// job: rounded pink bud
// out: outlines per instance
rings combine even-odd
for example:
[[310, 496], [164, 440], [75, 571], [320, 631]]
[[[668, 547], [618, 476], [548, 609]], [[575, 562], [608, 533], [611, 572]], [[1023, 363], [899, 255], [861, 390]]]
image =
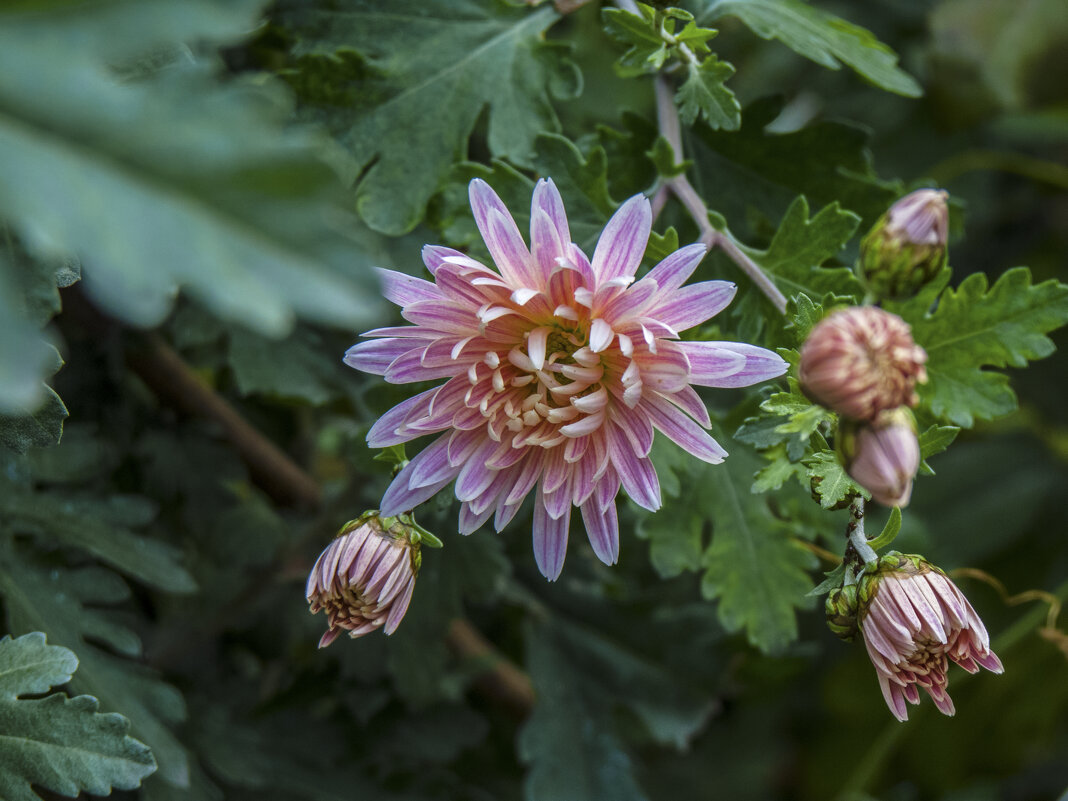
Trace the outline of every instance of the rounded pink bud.
[[861, 420], [872, 420], [882, 411], [904, 405], [913, 406], [918, 402], [914, 384], [926, 382], [926, 352], [913, 341], [909, 326], [899, 317], [876, 307], [866, 306], [843, 309], [832, 313], [813, 328], [800, 351], [799, 377], [803, 391], [813, 400], [846, 417]]
[[346, 524], [319, 557], [308, 578], [306, 596], [312, 613], [325, 609], [329, 628], [320, 640], [319, 647], [327, 647], [344, 630], [355, 639], [380, 628], [390, 635], [400, 623], [408, 607], [421, 561], [419, 541], [413, 541], [409, 527], [397, 517], [379, 517], [377, 512], [367, 512], [359, 518]]
[[909, 503], [913, 480], [922, 459], [912, 414], [904, 406], [881, 414], [869, 424], [844, 419], [839, 425], [838, 438], [839, 452], [847, 472], [861, 486], [868, 490], [875, 501], [887, 506], [903, 507]]

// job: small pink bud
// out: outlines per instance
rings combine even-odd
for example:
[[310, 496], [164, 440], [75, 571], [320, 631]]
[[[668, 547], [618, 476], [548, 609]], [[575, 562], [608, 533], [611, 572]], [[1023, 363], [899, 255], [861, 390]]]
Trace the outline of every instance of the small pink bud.
[[847, 472], [860, 485], [870, 492], [874, 500], [884, 505], [902, 507], [909, 503], [913, 479], [919, 467], [921, 456], [913, 418], [907, 408], [901, 407], [880, 414], [874, 421], [867, 423], [845, 420], [840, 422], [838, 436], [839, 452]]
[[926, 382], [926, 352], [913, 341], [909, 326], [899, 317], [874, 306], [848, 308], [833, 312], [813, 328], [801, 349], [799, 375], [802, 389], [813, 400], [842, 415], [859, 420], [872, 420], [882, 411], [904, 405], [914, 406], [918, 401], [914, 384]]
[[881, 558], [878, 570], [863, 577], [860, 584], [860, 630], [888, 707], [897, 720], [906, 721], [908, 716], [906, 703], [919, 704], [919, 688], [925, 690], [942, 714], [953, 715], [956, 708], [947, 692], [949, 660], [971, 673], [977, 673], [980, 666], [998, 675], [1004, 671], [1000, 659], [990, 650], [989, 636], [981, 620], [964, 595], [943, 572], [920, 557], [892, 552]]
[[311, 613], [326, 610], [329, 628], [320, 640], [319, 647], [327, 647], [344, 629], [354, 639], [382, 627], [387, 635], [396, 630], [408, 608], [421, 560], [418, 542], [413, 542], [407, 526], [396, 517], [380, 518], [376, 512], [368, 512], [346, 525], [319, 557], [309, 576], [306, 593]]
[[862, 239], [859, 262], [864, 281], [870, 290], [880, 297], [905, 298], [913, 295], [942, 269], [947, 257], [948, 221], [947, 192], [939, 190], [923, 189], [911, 193], [897, 201]]

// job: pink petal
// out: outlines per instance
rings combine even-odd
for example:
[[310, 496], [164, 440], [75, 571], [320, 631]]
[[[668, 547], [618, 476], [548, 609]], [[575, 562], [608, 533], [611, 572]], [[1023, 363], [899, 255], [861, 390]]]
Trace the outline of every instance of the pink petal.
[[663, 397], [672, 403], [678, 406], [704, 428], [711, 428], [711, 421], [707, 409], [697, 392], [691, 386], [686, 386], [678, 391]]
[[649, 458], [637, 456], [625, 434], [615, 424], [610, 424], [605, 427], [609, 434], [609, 452], [612, 463], [619, 475], [623, 487], [634, 502], [650, 511], [655, 511], [661, 506], [660, 488], [656, 473]]
[[402, 339], [398, 338], [386, 338], [357, 343], [348, 349], [343, 359], [344, 363], [360, 371], [377, 375], [385, 375], [390, 365], [400, 356], [409, 352], [416, 352], [416, 359], [429, 340]]
[[648, 310], [647, 315], [678, 332], [694, 327], [716, 315], [728, 305], [738, 289], [733, 283], [722, 281], [707, 281], [683, 287], [665, 295], [658, 296], [663, 298], [659, 303]]
[[410, 322], [429, 330], [428, 335], [432, 332], [455, 333], [463, 335], [478, 335], [478, 321], [473, 308], [459, 303], [439, 299], [431, 301], [420, 301], [405, 307], [402, 311], [402, 316]]
[[644, 276], [643, 280], [649, 279], [654, 281], [662, 292], [669, 292], [682, 286], [692, 274], [708, 250], [704, 244], [698, 243], [680, 249], [671, 254], [658, 264]]
[[642, 259], [651, 230], [652, 216], [649, 201], [640, 193], [626, 201], [615, 213], [607, 224], [600, 237], [593, 256], [592, 268], [599, 286], [616, 277], [634, 275]]
[[417, 465], [418, 455], [396, 475], [383, 496], [380, 507], [380, 515], [385, 516], [393, 516], [413, 509], [433, 496], [453, 480], [455, 474], [437, 483], [417, 488], [410, 488], [408, 482]]
[[485, 181], [475, 178], [469, 185], [469, 198], [476, 223], [496, 266], [507, 281], [517, 287], [534, 285], [531, 268], [531, 256], [514, 221], [506, 207], [494, 191]]
[[703, 429], [675, 406], [653, 393], [643, 398], [639, 409], [647, 413], [654, 426], [666, 436], [685, 450], [703, 461], [713, 464], [721, 463], [727, 455], [726, 451]]
[[439, 300], [443, 297], [441, 291], [434, 283], [398, 272], [380, 268], [376, 270], [382, 285], [382, 292], [384, 297], [391, 302], [403, 307], [415, 302], [427, 300]]
[[532, 200], [532, 222], [535, 211], [539, 210], [545, 213], [551, 221], [556, 231], [556, 236], [566, 249], [571, 245], [571, 236], [562, 198], [557, 188], [551, 178], [546, 178], [538, 181], [535, 187]]
[[435, 245], [425, 245], [422, 250], [422, 256], [424, 263], [429, 271], [432, 275], [436, 273], [440, 266], [446, 263], [445, 259], [452, 259], [465, 260], [477, 264], [478, 263], [462, 252], [447, 247]]
[[559, 519], [553, 519], [547, 512], [539, 496], [535, 501], [533, 523], [533, 546], [536, 562], [541, 573], [550, 581], [555, 581], [561, 573], [566, 553], [570, 515], [570, 507]]
[[608, 506], [602, 511], [594, 500], [589, 500], [581, 506], [582, 517], [592, 548], [599, 559], [606, 564], [611, 565], [617, 563], [619, 550], [619, 535], [617, 514], [614, 504]]
[[[783, 359], [770, 350], [742, 343], [726, 342], [679, 342], [676, 346], [682, 349], [691, 361], [690, 383], [702, 386], [729, 388], [744, 387], [783, 375], [789, 366]], [[735, 371], [740, 356], [745, 362]]]
[[403, 424], [410, 417], [416, 419], [428, 415], [430, 405], [439, 388], [435, 387], [405, 400], [388, 411], [377, 420], [368, 433], [366, 440], [369, 448], [382, 448], [405, 442], [425, 432], [412, 433], [397, 433], [398, 429], [403, 432]]

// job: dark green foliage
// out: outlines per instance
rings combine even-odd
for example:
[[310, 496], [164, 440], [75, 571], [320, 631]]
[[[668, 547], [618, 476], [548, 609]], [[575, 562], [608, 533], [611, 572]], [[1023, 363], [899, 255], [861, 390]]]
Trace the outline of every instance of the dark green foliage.
[[[0, 9], [0, 599], [5, 638], [0, 645], [0, 800], [105, 795], [147, 801], [613, 801], [879, 799], [1049, 799], [1063, 794], [1068, 712], [1064, 657], [1043, 600], [1007, 602], [973, 572], [957, 574], [1007, 668], [1003, 677], [949, 671], [957, 718], [937, 717], [926, 700], [903, 725], [889, 717], [862, 644], [842, 645], [825, 628], [821, 596], [842, 582], [848, 500], [859, 491], [834, 455], [837, 418], [801, 393], [795, 370], [805, 336], [832, 309], [864, 301], [854, 269], [858, 236], [909, 187], [940, 185], [951, 192], [953, 267], [909, 302], [885, 304], [908, 321], [930, 358], [917, 415], [923, 473], [903, 514], [867, 503], [866, 530], [946, 568], [977, 568], [1023, 598], [1068, 600], [1062, 501], [1068, 484], [1063, 227], [1063, 14], [1055, 2], [807, 3], [796, 0], [699, 0], [680, 8], [489, 0], [283, 0], [13, 0]], [[499, 535], [489, 527], [460, 538], [451, 488], [419, 507], [417, 517], [445, 546], [426, 549], [411, 605], [399, 630], [315, 649], [327, 621], [306, 611], [306, 573], [341, 524], [378, 505], [397, 461], [426, 447], [427, 437], [377, 457], [363, 439], [380, 414], [429, 385], [394, 386], [342, 364], [358, 333], [404, 319], [380, 297], [373, 265], [428, 279], [419, 251], [425, 243], [446, 244], [489, 262], [466, 200], [472, 177], [491, 183], [527, 234], [534, 181], [550, 176], [563, 194], [573, 239], [591, 255], [607, 220], [624, 200], [643, 192], [658, 208], [641, 273], [712, 227], [771, 277], [788, 301], [782, 316], [719, 245], [699, 264], [692, 281], [732, 280], [739, 290], [729, 309], [681, 337], [756, 343], [776, 350], [791, 366], [785, 377], [749, 389], [700, 389], [728, 459], [707, 466], [658, 437], [653, 449], [664, 505], [653, 514], [619, 498], [620, 561], [600, 564], [575, 513], [563, 576], [549, 584], [534, 569], [529, 506]], [[665, 186], [685, 179], [708, 208], [695, 216]]]

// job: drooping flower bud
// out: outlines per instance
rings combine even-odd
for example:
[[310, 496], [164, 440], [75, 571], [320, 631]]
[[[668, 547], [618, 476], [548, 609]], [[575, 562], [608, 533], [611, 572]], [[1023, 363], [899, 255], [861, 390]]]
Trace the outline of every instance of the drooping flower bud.
[[883, 412], [872, 422], [865, 423], [843, 419], [839, 425], [837, 443], [840, 460], [853, 480], [870, 492], [874, 500], [886, 506], [906, 507], [910, 498], [913, 479], [919, 467], [921, 456], [914, 420], [910, 411], [904, 407]]
[[914, 384], [926, 382], [926, 352], [913, 341], [909, 326], [900, 317], [875, 307], [850, 307], [833, 312], [813, 328], [800, 351], [799, 377], [803, 391], [813, 400], [842, 415], [859, 420], [872, 420], [882, 411], [904, 405], [915, 405], [918, 401]]
[[942, 571], [919, 556], [890, 552], [880, 559], [877, 567], [863, 575], [858, 583], [859, 626], [888, 707], [899, 721], [908, 720], [906, 702], [918, 705], [920, 687], [928, 693], [943, 714], [953, 715], [956, 709], [946, 690], [948, 661], [953, 661], [970, 673], [977, 673], [980, 666], [994, 673], [1004, 672], [1000, 660], [990, 649], [989, 637], [984, 625], [964, 595]]
[[910, 297], [937, 274], [946, 262], [948, 231], [947, 192], [940, 190], [923, 189], [911, 193], [897, 201], [862, 239], [860, 249], [860, 266], [863, 279], [869, 290], [880, 297], [900, 299]]
[[327, 647], [344, 629], [354, 639], [382, 627], [387, 635], [396, 630], [408, 607], [421, 561], [419, 540], [413, 537], [409, 526], [397, 517], [380, 517], [373, 510], [346, 524], [319, 557], [308, 578], [306, 593], [311, 613], [326, 610], [329, 628], [320, 640], [319, 648]]

